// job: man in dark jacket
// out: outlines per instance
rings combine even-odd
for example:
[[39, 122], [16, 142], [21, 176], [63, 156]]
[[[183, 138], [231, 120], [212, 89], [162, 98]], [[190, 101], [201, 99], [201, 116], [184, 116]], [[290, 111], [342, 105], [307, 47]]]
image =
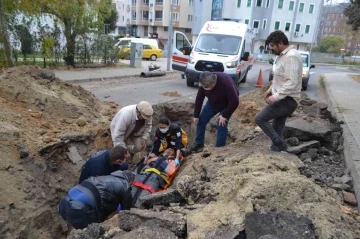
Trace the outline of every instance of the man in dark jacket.
[[131, 190], [130, 186], [134, 180], [135, 176], [131, 171], [119, 171], [114, 172], [107, 176], [91, 177], [85, 180], [80, 184], [70, 189], [67, 195], [62, 198], [58, 206], [58, 211], [62, 218], [67, 221], [76, 229], [82, 229], [88, 226], [89, 224], [102, 222], [107, 219], [109, 215], [116, 211], [120, 204], [121, 209], [129, 210], [132, 202]]
[[113, 172], [119, 170], [127, 170], [129, 165], [125, 162], [130, 156], [130, 155], [126, 148], [121, 146], [117, 146], [112, 149], [108, 149], [100, 151], [92, 155], [87, 161], [83, 167], [81, 173], [79, 180], [79, 183], [92, 176], [100, 176], [109, 175]]
[[[199, 79], [202, 87], [199, 87], [195, 103], [194, 116], [194, 124], [197, 125], [196, 130], [196, 136], [194, 145], [190, 149], [191, 152], [197, 152], [202, 151], [204, 144], [205, 130], [208, 123], [212, 117], [219, 113], [219, 117], [217, 121], [217, 137], [215, 147], [223, 147], [226, 143], [228, 131], [228, 122], [232, 114], [237, 108], [239, 104], [239, 92], [232, 78], [225, 73], [217, 72], [208, 72], [202, 72]], [[201, 110], [205, 96], [208, 100], [202, 110]]]

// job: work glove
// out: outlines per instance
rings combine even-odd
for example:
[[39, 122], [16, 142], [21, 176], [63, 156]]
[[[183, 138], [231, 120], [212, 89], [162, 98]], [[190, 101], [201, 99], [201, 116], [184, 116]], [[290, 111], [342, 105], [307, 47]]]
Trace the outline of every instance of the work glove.
[[177, 167], [180, 163], [180, 162], [179, 158], [175, 158], [175, 163]]

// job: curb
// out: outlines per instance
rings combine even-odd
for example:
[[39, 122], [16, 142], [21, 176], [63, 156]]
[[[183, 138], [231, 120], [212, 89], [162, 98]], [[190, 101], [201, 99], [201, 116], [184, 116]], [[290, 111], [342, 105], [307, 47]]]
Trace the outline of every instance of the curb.
[[355, 196], [358, 203], [358, 211], [360, 211], [360, 204], [359, 206], [360, 198], [360, 160], [355, 160], [356, 156], [360, 156], [360, 149], [348, 126], [342, 113], [335, 107], [338, 105], [330, 90], [326, 81], [326, 76], [325, 79], [325, 87], [328, 104], [333, 116], [339, 121], [345, 122], [341, 126], [343, 130], [343, 136], [344, 140], [343, 144], [344, 150], [344, 155], [346, 167], [353, 179], [353, 187], [355, 192]]
[[[60, 78], [62, 81], [70, 83], [82, 83], [93, 82], [107, 80], [123, 78], [134, 77], [141, 77], [141, 71], [139, 74], [127, 75], [114, 76], [108, 77], [95, 78], [79, 79], [64, 80]], [[165, 70], [166, 74], [171, 73], [176, 73], [173, 71], [166, 71]], [[147, 77], [143, 77], [141, 78], [145, 78]]]
[[317, 65], [332, 66], [347, 67], [353, 67], [360, 66], [360, 65], [345, 65], [339, 64], [333, 63], [335, 64], [327, 63], [321, 63], [313, 62], [311, 63]]

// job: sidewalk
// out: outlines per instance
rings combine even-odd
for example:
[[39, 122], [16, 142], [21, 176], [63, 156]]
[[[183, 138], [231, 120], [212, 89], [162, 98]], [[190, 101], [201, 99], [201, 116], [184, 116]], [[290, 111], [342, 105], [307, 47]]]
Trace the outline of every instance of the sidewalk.
[[330, 74], [324, 74], [326, 83], [326, 89], [330, 110], [335, 113], [335, 115], [338, 121], [344, 121], [343, 127], [344, 147], [344, 154], [347, 168], [348, 168], [353, 178], [355, 192], [358, 203], [358, 209], [360, 210], [359, 201], [360, 203], [360, 83], [351, 78], [349, 73], [332, 73]]
[[84, 70], [73, 71], [69, 70], [53, 70], [56, 76], [62, 80], [70, 82], [73, 82], [89, 80], [99, 80], [107, 78], [107, 79], [112, 78], [116, 78], [130, 76], [140, 76], [141, 72], [148, 71], [148, 67], [151, 63], [157, 65], [161, 67], [160, 69], [166, 71], [167, 65], [166, 58], [160, 58], [156, 61], [148, 61], [142, 60], [142, 68], [130, 68], [130, 60], [121, 60], [121, 63], [129, 65], [129, 66], [124, 65], [119, 67], [97, 68], [88, 68]]

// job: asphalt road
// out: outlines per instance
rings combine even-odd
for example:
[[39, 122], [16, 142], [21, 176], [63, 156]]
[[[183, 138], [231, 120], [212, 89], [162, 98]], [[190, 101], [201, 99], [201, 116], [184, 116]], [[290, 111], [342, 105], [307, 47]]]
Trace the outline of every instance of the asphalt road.
[[[80, 83], [84, 88], [94, 93], [98, 99], [108, 101], [113, 101], [123, 106], [131, 104], [135, 104], [142, 100], [146, 100], [152, 104], [156, 104], [166, 102], [190, 102], [195, 100], [198, 86], [190, 87], [186, 86], [185, 79], [182, 79], [180, 73], [172, 73], [163, 77], [145, 78], [136, 77], [115, 79]], [[319, 85], [319, 78], [323, 73], [344, 72], [352, 72], [349, 67], [318, 65], [316, 65], [315, 69], [312, 69], [308, 87], [306, 92], [310, 98], [320, 101], [326, 101], [325, 96]], [[248, 78], [246, 83], [240, 84], [239, 89], [241, 95], [245, 94], [255, 89], [260, 70], [262, 71], [263, 80], [264, 84], [268, 82], [268, 76], [271, 65], [259, 62], [254, 64], [253, 68], [248, 72]], [[176, 91], [177, 96], [167, 96], [162, 94]]]

